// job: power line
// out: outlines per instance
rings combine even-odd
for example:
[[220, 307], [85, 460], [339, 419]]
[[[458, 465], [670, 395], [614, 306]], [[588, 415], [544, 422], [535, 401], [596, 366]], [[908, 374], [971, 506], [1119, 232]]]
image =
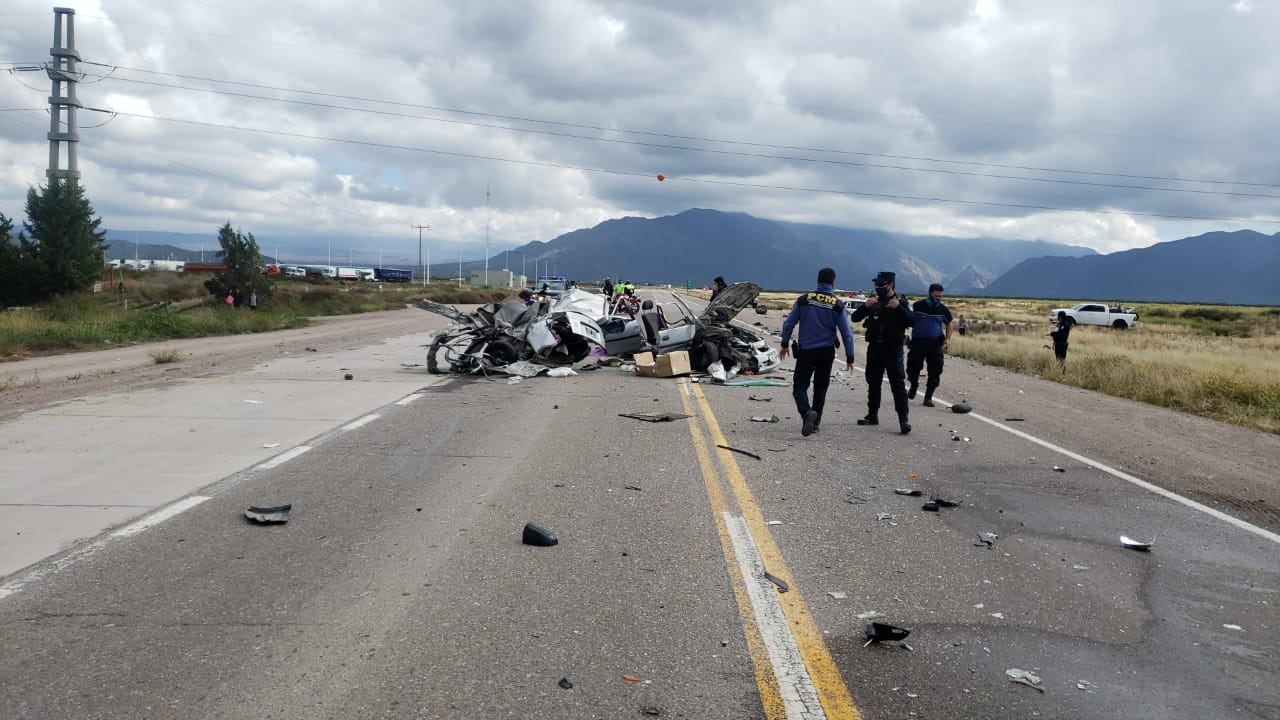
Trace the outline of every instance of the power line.
[[[1122, 210], [1099, 210], [1080, 208], [905, 195], [824, 188], [816, 188], [700, 178], [665, 176], [665, 180], [680, 180], [705, 184], [886, 199], [1023, 209], [1162, 218], [1166, 219], [1223, 222], [1280, 224], [1280, 218], [1234, 218], [1167, 214]], [[120, 111], [115, 114], [120, 116], [288, 137], [423, 153], [462, 158], [630, 177], [654, 178], [649, 173], [580, 166], [539, 161], [525, 160], [368, 141], [244, 127], [240, 126], [132, 113]]]
[[[752, 147], [926, 162], [1077, 175], [1086, 175], [1141, 180], [1280, 188], [1280, 183], [1261, 183], [1231, 180], [1219, 180], [1069, 169], [903, 155], [734, 140], [654, 132], [549, 120], [429, 105], [408, 103], [319, 91], [301, 90], [254, 83], [172, 73], [85, 61], [81, 64], [141, 73], [297, 94], [383, 104], [387, 105], [497, 119], [671, 139], [737, 145]], [[125, 78], [115, 78], [123, 81], [181, 89], [212, 92], [218, 91], [176, 85], [169, 85]]]
[[420, 120], [598, 142], [746, 158], [754, 158], [850, 167], [861, 167], [909, 172], [922, 172], [958, 176], [1092, 187], [1234, 197], [1280, 199], [1280, 195], [1186, 188], [1169, 188], [1144, 185], [1100, 182], [1054, 178], [1043, 178], [938, 168], [924, 168], [880, 163], [759, 153], [711, 148], [700, 148], [688, 146], [581, 135], [553, 131], [514, 127], [356, 107], [206, 88], [201, 88], [125, 78], [111, 78], [120, 81], [152, 86], [321, 108]]

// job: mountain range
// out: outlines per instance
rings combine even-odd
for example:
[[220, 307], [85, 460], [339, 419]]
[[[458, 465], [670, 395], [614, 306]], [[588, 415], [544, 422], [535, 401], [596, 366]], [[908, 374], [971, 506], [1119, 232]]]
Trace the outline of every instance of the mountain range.
[[[706, 286], [715, 276], [755, 282], [766, 288], [799, 290], [813, 285], [818, 267], [836, 268], [838, 288], [867, 289], [878, 270], [892, 270], [898, 274], [898, 290], [911, 295], [923, 294], [931, 282], [942, 282], [949, 294], [1045, 298], [1087, 301], [1157, 301], [1268, 305], [1280, 305], [1280, 233], [1270, 236], [1252, 231], [1216, 232], [1103, 256], [1088, 248], [1047, 242], [985, 238], [958, 239], [775, 221], [738, 213], [693, 209], [674, 215], [655, 218], [625, 217], [567, 233], [548, 241], [531, 242], [489, 259], [490, 268], [503, 268], [510, 259], [514, 270], [549, 265], [554, 273], [582, 281], [596, 281], [606, 276], [640, 283]], [[216, 245], [206, 236], [108, 231], [112, 258], [133, 258], [137, 241], [139, 257], [200, 260], [200, 253], [180, 246], [208, 243], [205, 258], [212, 262]], [[433, 265], [434, 277], [454, 276], [458, 263]], [[462, 262], [464, 274], [483, 267], [483, 259]], [[405, 267], [404, 263], [388, 263], [387, 267]]]

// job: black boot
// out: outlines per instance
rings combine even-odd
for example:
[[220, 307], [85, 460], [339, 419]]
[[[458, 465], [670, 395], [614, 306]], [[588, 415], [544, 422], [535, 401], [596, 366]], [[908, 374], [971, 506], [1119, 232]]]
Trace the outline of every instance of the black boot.
[[934, 390], [933, 388], [927, 388], [922, 404], [927, 407], [934, 407], [935, 405], [932, 398]]
[[908, 400], [913, 400], [916, 398], [918, 387], [918, 382], [912, 382], [909, 387], [907, 394]]
[[901, 434], [906, 435], [911, 432], [912, 428], [908, 421], [908, 416], [904, 414], [899, 416], [900, 422], [900, 430]]
[[874, 413], [869, 413], [866, 417], [857, 419], [856, 423], [861, 426], [870, 425], [878, 425], [878, 416]]

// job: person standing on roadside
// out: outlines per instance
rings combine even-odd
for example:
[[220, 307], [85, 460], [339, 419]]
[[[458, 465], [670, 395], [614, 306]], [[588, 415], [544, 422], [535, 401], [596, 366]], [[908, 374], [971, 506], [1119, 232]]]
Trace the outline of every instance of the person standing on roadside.
[[[838, 340], [843, 338], [847, 369], [852, 371], [854, 360], [854, 341], [848, 315], [842, 301], [834, 294], [835, 272], [832, 268], [823, 268], [818, 272], [816, 289], [797, 298], [782, 327], [782, 342], [780, 357], [785, 359], [790, 349], [792, 333], [799, 324], [793, 381], [793, 394], [797, 409], [802, 419], [802, 437], [819, 431]], [[812, 381], [813, 399], [811, 404], [807, 395]]]
[[256, 311], [258, 306], [258, 299], [255, 291], [251, 291], [249, 302], [249, 306], [252, 311]]
[[874, 280], [876, 293], [855, 310], [851, 318], [854, 322], [863, 321], [867, 344], [865, 377], [868, 384], [868, 415], [857, 420], [857, 425], [879, 425], [878, 412], [881, 403], [882, 379], [888, 375], [902, 434], [910, 433], [908, 398], [904, 384], [903, 351], [905, 331], [914, 324], [914, 314], [908, 305], [895, 294], [896, 274], [882, 270]]
[[906, 370], [909, 386], [907, 396], [909, 400], [916, 398], [921, 370], [927, 363], [927, 377], [925, 394], [922, 404], [927, 407], [933, 407], [933, 393], [939, 385], [944, 363], [944, 351], [948, 349], [952, 330], [952, 314], [942, 302], [944, 288], [939, 282], [929, 285], [929, 296], [915, 302], [912, 307], [915, 318], [907, 357]]
[[1054, 327], [1048, 334], [1053, 340], [1053, 349], [1061, 369], [1065, 374], [1065, 365], [1068, 349], [1068, 342], [1073, 323], [1068, 317], [1065, 311], [1058, 311], [1057, 316], [1057, 321]]
[[722, 276], [718, 276], [714, 278], [711, 289], [710, 301], [714, 301], [716, 298], [727, 286], [726, 282]]
[[957, 331], [962, 337], [966, 335], [968, 328], [968, 322], [963, 315], [959, 315], [957, 323]]
[[610, 276], [605, 276], [602, 286], [602, 290], [607, 299], [611, 301], [614, 294], [614, 284]]

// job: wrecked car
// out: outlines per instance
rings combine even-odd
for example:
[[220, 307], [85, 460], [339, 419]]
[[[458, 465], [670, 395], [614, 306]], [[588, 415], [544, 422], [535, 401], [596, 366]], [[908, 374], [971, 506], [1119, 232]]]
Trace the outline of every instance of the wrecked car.
[[452, 321], [451, 326], [434, 334], [428, 351], [427, 368], [430, 373], [481, 373], [498, 370], [522, 361], [551, 366], [570, 365], [586, 358], [594, 347], [605, 345], [604, 334], [596, 321], [605, 306], [603, 297], [571, 289], [551, 302], [536, 302], [528, 305], [519, 300], [482, 305], [473, 312], [465, 313], [452, 306], [423, 299], [413, 301], [417, 307], [443, 316]]

